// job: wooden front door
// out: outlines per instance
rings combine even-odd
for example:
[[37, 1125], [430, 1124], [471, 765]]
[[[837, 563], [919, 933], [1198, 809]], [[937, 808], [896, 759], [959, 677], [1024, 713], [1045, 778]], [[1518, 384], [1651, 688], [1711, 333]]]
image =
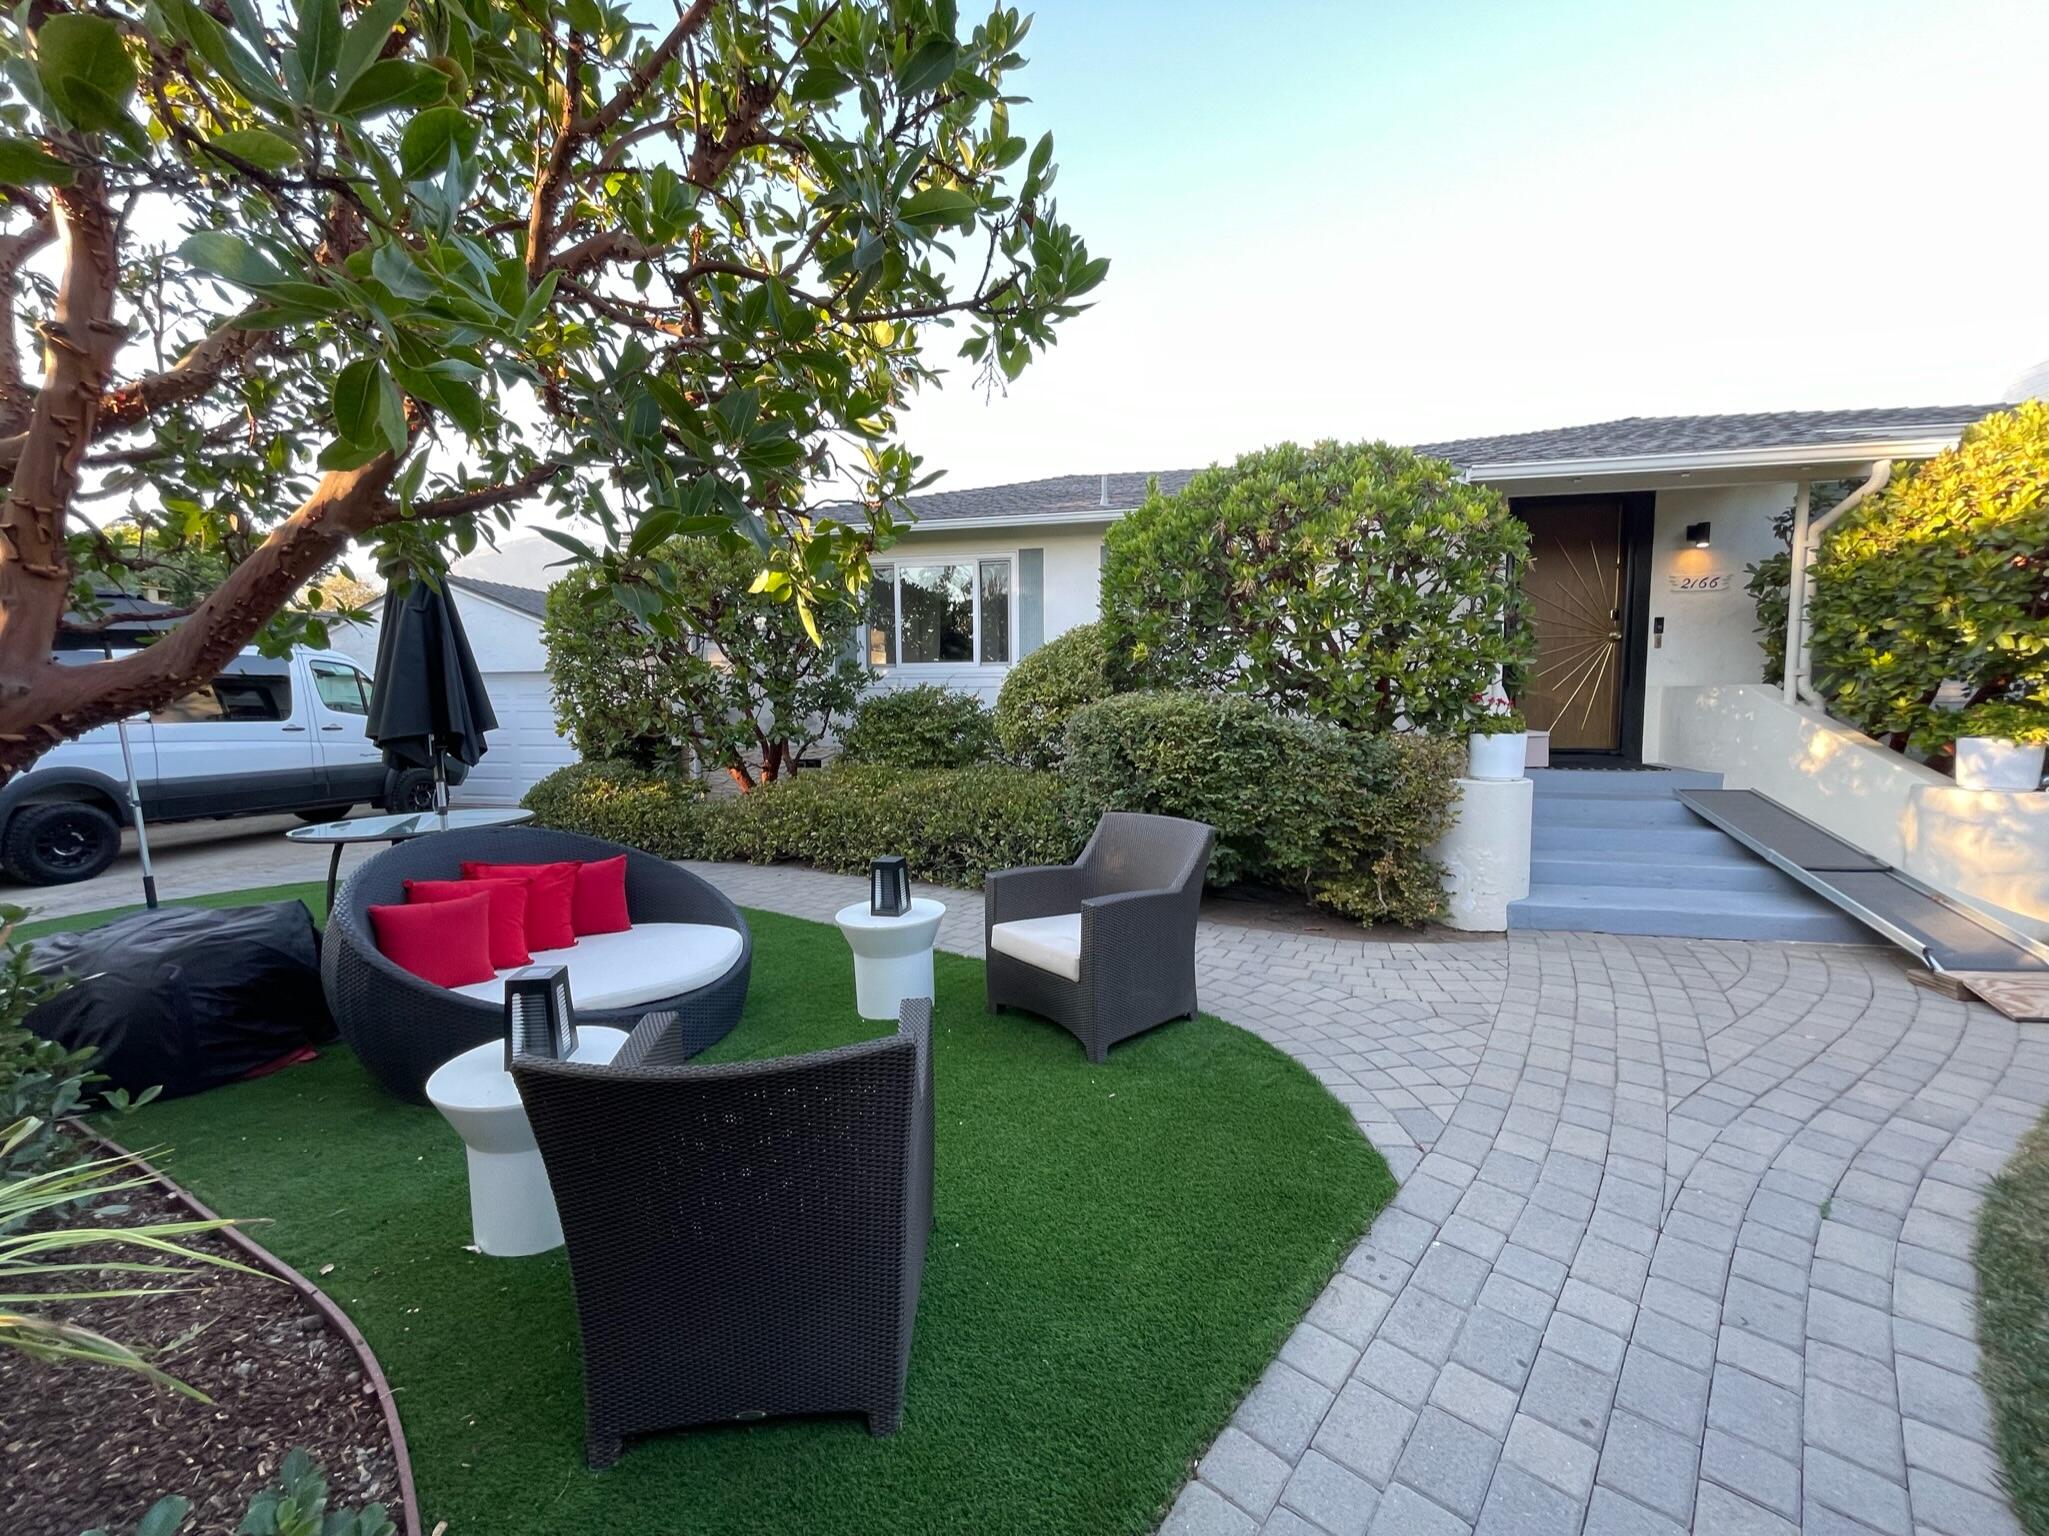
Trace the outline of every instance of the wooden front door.
[[1532, 729], [1549, 729], [1553, 750], [1612, 752], [1621, 749], [1624, 548], [1622, 504], [1617, 497], [1548, 501], [1523, 513], [1531, 529], [1531, 558], [1524, 577], [1524, 616], [1536, 634], [1536, 656], [1522, 704]]

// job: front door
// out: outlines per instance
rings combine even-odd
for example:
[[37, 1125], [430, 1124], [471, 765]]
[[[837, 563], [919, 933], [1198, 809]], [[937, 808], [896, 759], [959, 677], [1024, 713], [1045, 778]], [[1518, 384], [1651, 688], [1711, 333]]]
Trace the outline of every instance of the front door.
[[1624, 556], [1623, 504], [1619, 497], [1550, 500], [1517, 509], [1531, 528], [1531, 557], [1523, 582], [1525, 617], [1536, 637], [1536, 655], [1521, 703], [1532, 729], [1550, 730], [1553, 751], [1617, 752], [1622, 749]]

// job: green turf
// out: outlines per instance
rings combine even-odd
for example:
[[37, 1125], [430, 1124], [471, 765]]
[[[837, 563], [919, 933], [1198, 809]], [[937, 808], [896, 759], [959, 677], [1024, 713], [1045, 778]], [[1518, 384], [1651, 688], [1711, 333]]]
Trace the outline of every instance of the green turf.
[[[576, 1337], [563, 1255], [506, 1261], [471, 1254], [461, 1146], [435, 1113], [383, 1097], [345, 1049], [266, 1079], [147, 1109], [118, 1128], [131, 1145], [166, 1147], [170, 1171], [223, 1213], [267, 1220], [253, 1235], [328, 1289], [368, 1335], [397, 1391], [429, 1529], [446, 1520], [448, 1536], [714, 1536], [718, 1533], [1145, 1532], [1394, 1186], [1346, 1112], [1300, 1065], [1252, 1036], [1208, 1017], [1155, 1030], [1092, 1067], [1073, 1038], [1042, 1020], [983, 1012], [981, 964], [941, 954], [935, 1031], [937, 1204], [901, 1432], [878, 1441], [855, 1420], [785, 1421], [636, 1439], [612, 1471], [584, 1468]], [[876, 1032], [855, 1018], [849, 957], [830, 927], [750, 912], [756, 943], [754, 982], [743, 1022], [713, 1054], [724, 1059], [830, 1044]]]
[[1983, 1355], [1982, 1378], [1991, 1401], [2006, 1482], [2019, 1522], [2031, 1536], [2049, 1536], [2049, 1117], [2024, 1136], [2013, 1158], [1990, 1184], [1979, 1220], [1974, 1253], [1981, 1296], [1978, 1332]]

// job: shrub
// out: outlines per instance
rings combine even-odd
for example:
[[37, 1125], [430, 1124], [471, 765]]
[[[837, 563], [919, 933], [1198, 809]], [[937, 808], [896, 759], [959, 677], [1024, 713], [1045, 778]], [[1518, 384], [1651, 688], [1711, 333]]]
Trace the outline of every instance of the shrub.
[[957, 768], [990, 761], [997, 755], [997, 740], [993, 717], [975, 694], [922, 684], [914, 688], [870, 693], [857, 704], [849, 727], [842, 737], [842, 756], [849, 761], [906, 769]]
[[1985, 702], [1949, 717], [1953, 739], [1969, 736], [2007, 740], [2026, 747], [2049, 743], [2049, 705], [2012, 702]]
[[[19, 907], [0, 905], [0, 1128], [10, 1128], [0, 1139], [0, 1181], [26, 1178], [47, 1171], [66, 1149], [58, 1134], [58, 1122], [77, 1111], [90, 1085], [102, 1079], [90, 1069], [99, 1052], [92, 1046], [73, 1048], [36, 1036], [24, 1023], [31, 1010], [60, 993], [65, 981], [37, 973], [29, 946], [11, 938], [14, 927], [28, 914]], [[142, 1101], [155, 1096], [153, 1088]]]
[[[327, 1482], [323, 1471], [304, 1450], [295, 1449], [287, 1454], [275, 1479], [253, 1501], [237, 1531], [237, 1536], [378, 1536], [397, 1536], [385, 1506], [375, 1503], [358, 1509], [330, 1508]], [[136, 1529], [133, 1536], [179, 1536], [192, 1507], [184, 1496], [171, 1495], [154, 1502]], [[94, 1530], [84, 1536], [110, 1536], [105, 1530]]]
[[1902, 473], [1829, 533], [1813, 568], [1813, 648], [1816, 685], [1835, 713], [1895, 746], [1940, 753], [1951, 740], [1954, 718], [1932, 704], [1944, 680], [1961, 680], [1971, 689], [1969, 702], [2049, 699], [2049, 404], [2035, 400], [1988, 416], [1968, 430], [1957, 447]]
[[678, 777], [650, 774], [619, 765], [581, 765], [558, 771], [532, 788], [526, 802], [540, 823], [620, 841], [666, 858], [804, 862], [829, 870], [861, 873], [878, 853], [903, 853], [916, 879], [973, 888], [989, 870], [1072, 859], [1082, 839], [1067, 818], [1061, 787], [1055, 776], [992, 763], [949, 769], [905, 769], [844, 761], [734, 797], [704, 798]]
[[1528, 656], [1532, 633], [1514, 617], [1529, 537], [1498, 492], [1461, 481], [1452, 465], [1388, 445], [1323, 443], [1310, 448], [1284, 444], [1199, 473], [1177, 496], [1150, 493], [1145, 504], [1109, 532], [1103, 585], [1104, 637], [1112, 686], [1243, 691], [1288, 714], [1306, 714], [1357, 731], [1456, 730], [1479, 709], [1474, 701]]
[[[1774, 515], [1772, 529], [1782, 548], [1778, 552], [1747, 567], [1746, 590], [1754, 601], [1760, 643], [1764, 653], [1762, 682], [1782, 685], [1784, 678], [1786, 639], [1790, 610], [1791, 541], [1797, 509], [1790, 505]], [[1853, 481], [1814, 482], [1810, 488], [1810, 519], [1818, 519], [1845, 499], [1854, 487]]]
[[851, 709], [869, 674], [849, 647], [862, 613], [853, 598], [842, 593], [812, 606], [813, 636], [794, 603], [752, 589], [759, 556], [704, 536], [677, 539], [619, 570], [581, 567], [551, 588], [543, 628], [559, 722], [585, 759], [625, 761], [646, 769], [676, 766], [687, 748], [704, 767], [725, 769], [744, 787], [781, 777]]
[[1048, 769], [1059, 766], [1065, 723], [1076, 710], [1109, 695], [1102, 627], [1097, 622], [1071, 628], [1013, 665], [1001, 689], [994, 714], [994, 726], [1004, 754], [1022, 767]]
[[1217, 886], [1250, 880], [1288, 888], [1362, 921], [1426, 922], [1442, 912], [1441, 868], [1423, 850], [1447, 828], [1464, 762], [1463, 741], [1406, 735], [1362, 736], [1325, 723], [1281, 716], [1245, 696], [1146, 691], [1111, 697], [1077, 711], [1067, 725], [1063, 777], [1072, 821], [1086, 827], [1101, 810], [1133, 810], [1189, 817], [1219, 830], [1209, 878]]

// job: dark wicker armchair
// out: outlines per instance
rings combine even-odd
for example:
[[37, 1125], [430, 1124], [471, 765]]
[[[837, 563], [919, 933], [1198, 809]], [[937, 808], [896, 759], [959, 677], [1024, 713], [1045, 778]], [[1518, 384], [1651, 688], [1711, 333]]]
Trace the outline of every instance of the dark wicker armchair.
[[1084, 1043], [1090, 1062], [1104, 1062], [1111, 1045], [1171, 1019], [1194, 1016], [1197, 1007], [1194, 961], [1197, 916], [1215, 830], [1203, 823], [1146, 814], [1111, 812], [1103, 816], [1080, 857], [1072, 866], [1032, 867], [990, 874], [984, 882], [987, 1000], [991, 1013], [1017, 1006], [1058, 1022]]
[[873, 1435], [893, 1433], [901, 1419], [913, 1328], [932, 1214], [933, 1118], [930, 999], [906, 1001], [896, 1036], [786, 1059], [691, 1067], [673, 1015], [650, 1015], [607, 1065], [518, 1057], [511, 1068], [548, 1173], [566, 1242], [583, 1342], [587, 1461], [596, 1468], [615, 1462], [626, 1434], [798, 1414], [862, 1413]]
[[516, 863], [605, 859], [626, 853], [627, 911], [635, 922], [693, 923], [736, 929], [742, 938], [738, 959], [717, 979], [677, 997], [649, 1000], [624, 1009], [577, 1009], [579, 1022], [629, 1029], [654, 1009], [681, 1015], [683, 1035], [693, 1053], [722, 1038], [740, 1017], [751, 973], [751, 935], [737, 908], [702, 878], [649, 854], [578, 834], [533, 827], [498, 827], [434, 833], [397, 845], [370, 858], [351, 874], [338, 893], [323, 942], [322, 973], [328, 1005], [341, 1035], [382, 1085], [397, 1097], [424, 1103], [424, 1084], [435, 1068], [465, 1050], [504, 1035], [503, 1006], [438, 987], [406, 971], [378, 953], [367, 908], [405, 901], [405, 879], [457, 879], [463, 859]]

